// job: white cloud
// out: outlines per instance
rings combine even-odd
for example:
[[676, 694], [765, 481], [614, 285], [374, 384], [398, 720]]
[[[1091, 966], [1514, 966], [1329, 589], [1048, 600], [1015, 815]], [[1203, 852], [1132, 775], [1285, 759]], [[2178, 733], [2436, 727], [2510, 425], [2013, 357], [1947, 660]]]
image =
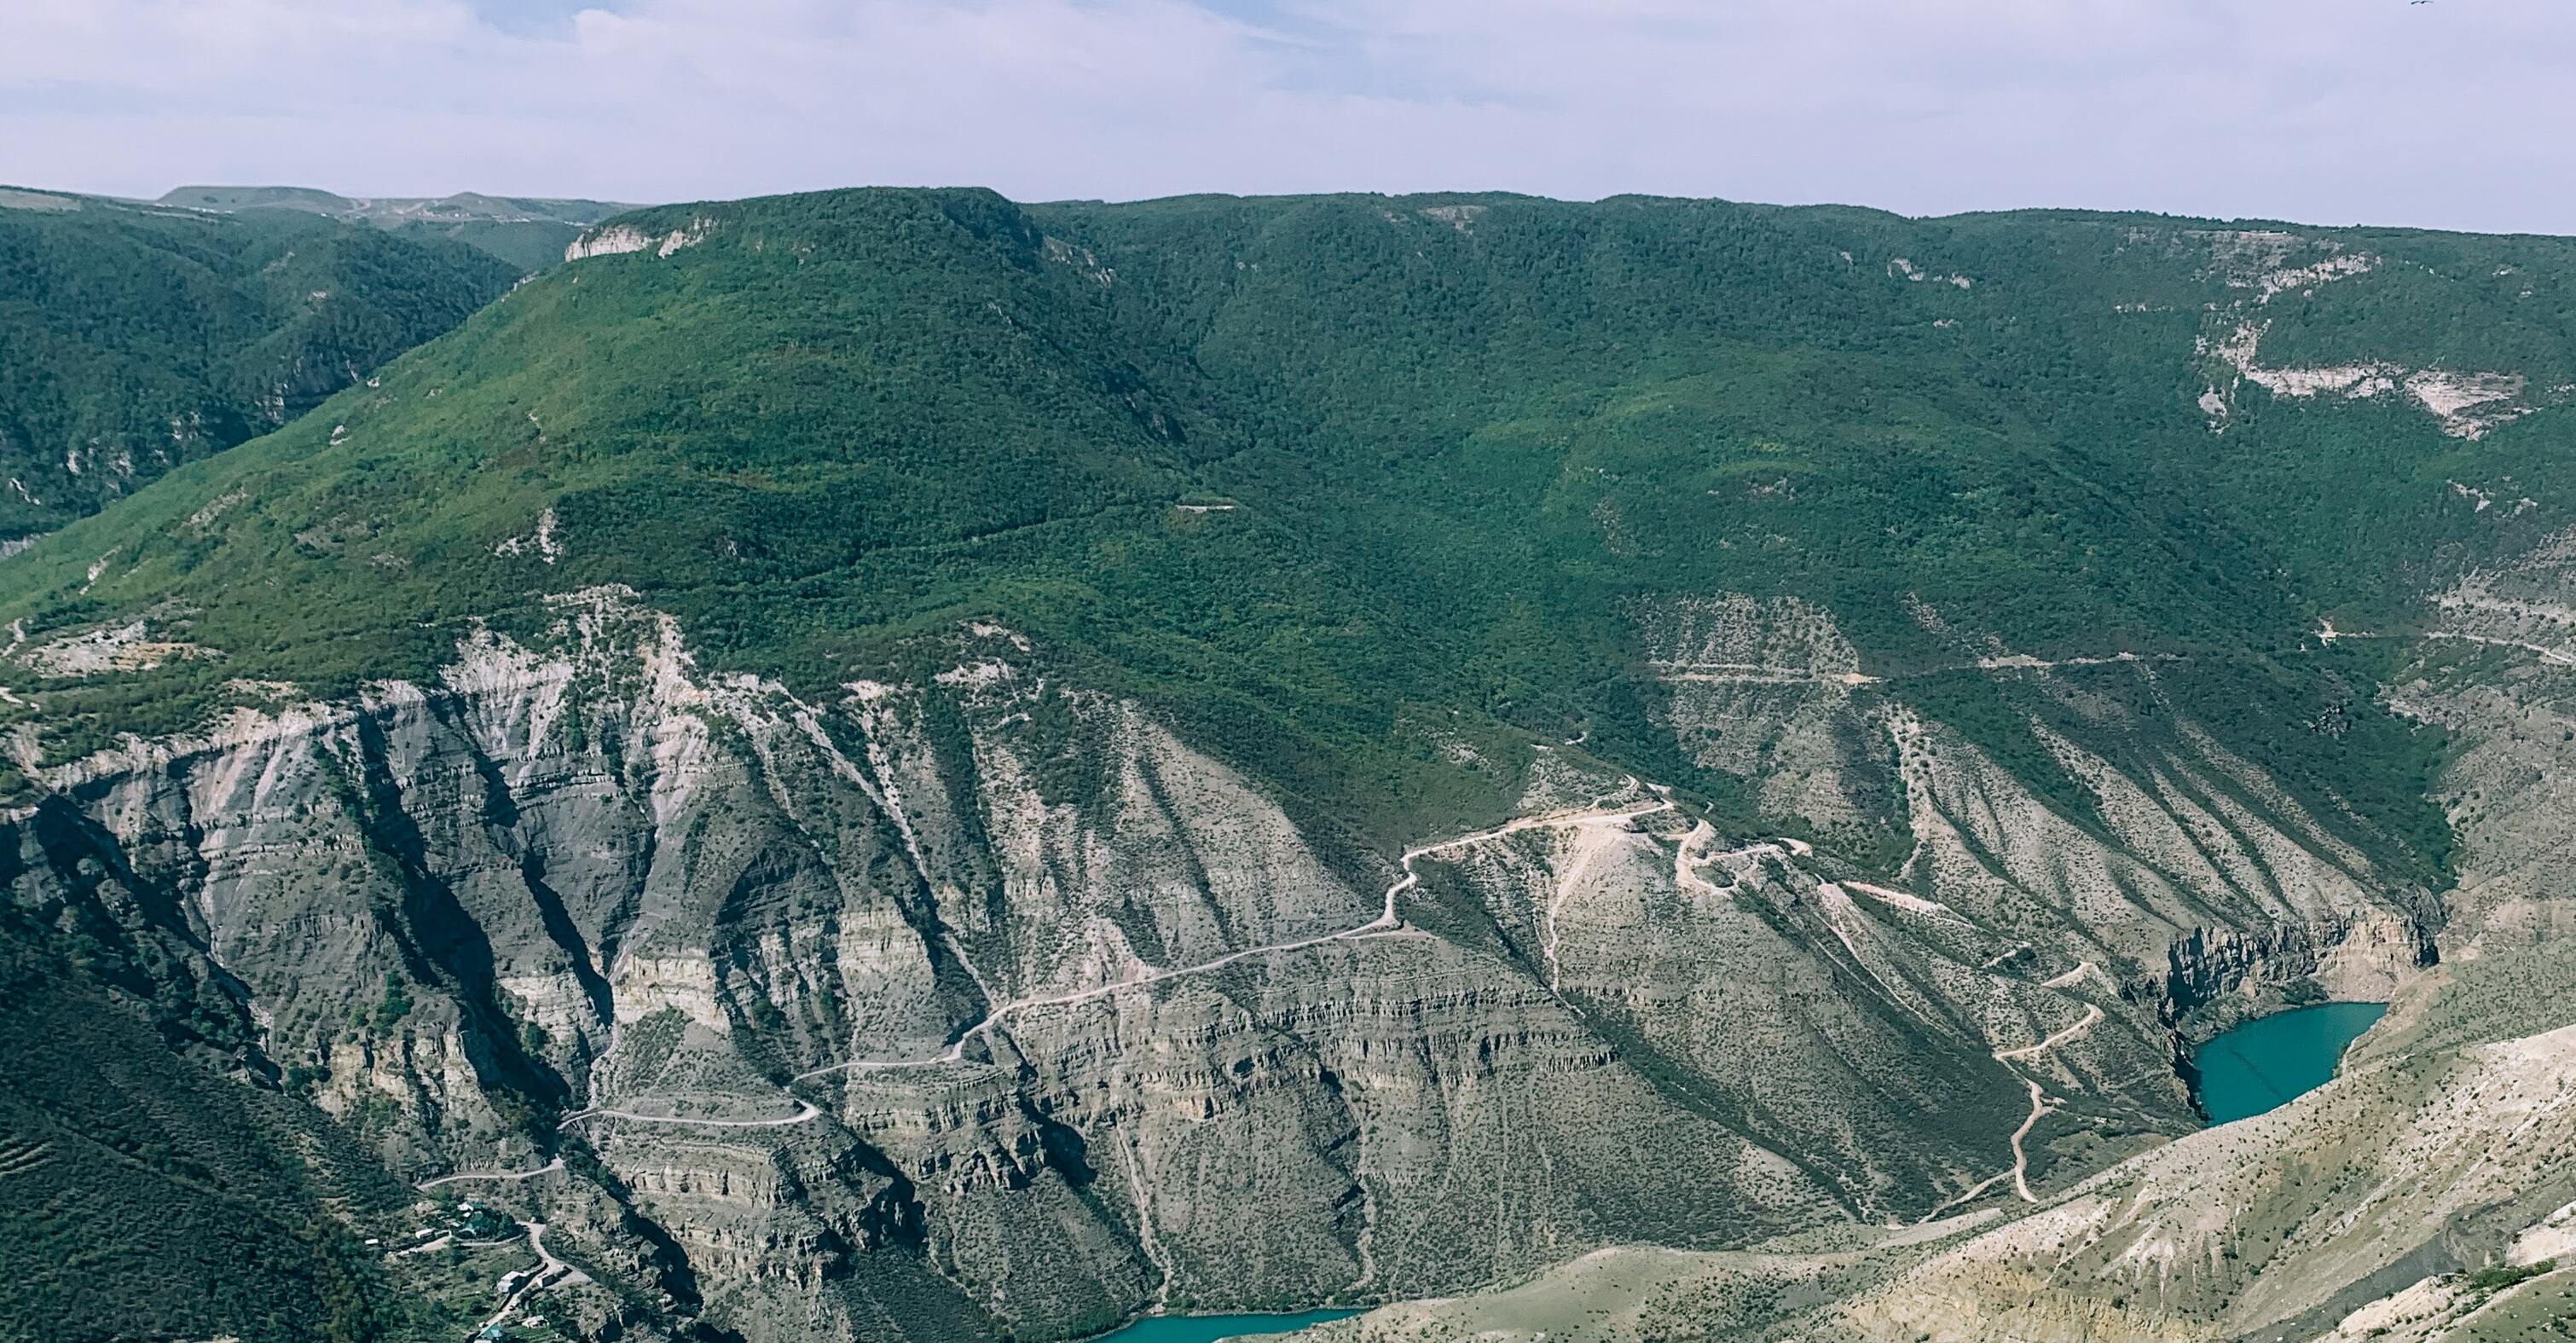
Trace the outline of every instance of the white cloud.
[[392, 195], [457, 189], [675, 200], [870, 182], [981, 182], [1023, 198], [1241, 191], [1495, 187], [1581, 197], [1625, 191], [1875, 204], [1912, 212], [2059, 204], [2560, 232], [2576, 226], [2575, 6], [2542, 0], [1733, 0], [1280, 0], [1251, 20], [1180, 0], [637, 0], [552, 21], [499, 23], [454, 0], [0, 0], [0, 180], [143, 195], [186, 180], [297, 182]]

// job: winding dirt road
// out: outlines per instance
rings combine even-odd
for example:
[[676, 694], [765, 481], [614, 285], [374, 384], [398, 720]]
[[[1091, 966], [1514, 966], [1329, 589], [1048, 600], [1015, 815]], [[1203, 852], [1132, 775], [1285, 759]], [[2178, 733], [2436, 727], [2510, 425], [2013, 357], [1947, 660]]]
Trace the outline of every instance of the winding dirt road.
[[1401, 876], [1385, 890], [1380, 913], [1367, 923], [1340, 931], [1292, 941], [1247, 948], [1199, 964], [1151, 971], [1115, 982], [1064, 993], [1015, 999], [997, 1006], [939, 1055], [909, 1060], [845, 1062], [809, 1070], [790, 1079], [795, 1083], [835, 1073], [900, 1069], [961, 1063], [969, 1042], [986, 1035], [1007, 1018], [1042, 1008], [1076, 1005], [1187, 976], [1205, 973], [1258, 956], [1296, 951], [1337, 942], [1398, 932], [1403, 926], [1397, 903], [1402, 895], [1420, 884], [1414, 863], [1424, 857], [1501, 838], [1529, 830], [1619, 823], [1673, 809], [1676, 805], [1667, 797], [1642, 806], [1517, 819], [1493, 828], [1408, 849], [1400, 858]]
[[543, 1222], [523, 1223], [526, 1228], [528, 1244], [540, 1259], [540, 1265], [505, 1298], [499, 1310], [483, 1324], [482, 1328], [488, 1329], [507, 1320], [527, 1297], [541, 1290], [588, 1280], [587, 1276], [546, 1249], [542, 1239], [547, 1227]]
[[[587, 1275], [549, 1251], [542, 1240], [548, 1228], [545, 1222], [528, 1221], [517, 1223], [524, 1231], [527, 1245], [539, 1260], [538, 1266], [506, 1294], [498, 1311], [479, 1327], [487, 1329], [506, 1321], [530, 1295], [542, 1290], [590, 1280]], [[525, 1172], [463, 1172], [414, 1185], [423, 1192], [445, 1185], [470, 1180], [523, 1181], [563, 1169], [560, 1157], [545, 1166]], [[423, 1243], [391, 1252], [393, 1258], [430, 1252], [454, 1244], [482, 1246], [508, 1243], [504, 1240], [481, 1242], [458, 1242], [452, 1234], [445, 1234]]]
[[558, 1157], [541, 1167], [522, 1172], [461, 1172], [423, 1182], [415, 1187], [424, 1191], [455, 1183], [471, 1181], [524, 1181], [564, 1169], [562, 1158]]
[[[1987, 1189], [2009, 1177], [2021, 1199], [2034, 1204], [2040, 1201], [2027, 1182], [2028, 1157], [2025, 1144], [2027, 1137], [2052, 1106], [2038, 1080], [2021, 1077], [2029, 1091], [2031, 1110], [2009, 1140], [2014, 1159], [2010, 1169], [1975, 1185], [1961, 1195], [1937, 1207], [1924, 1220], [1975, 1198]], [[2088, 1004], [2084, 1017], [2075, 1024], [2032, 1045], [1994, 1052], [1993, 1057], [2001, 1064], [2031, 1058], [2080, 1037], [2105, 1017], [2099, 1005]], [[2086, 962], [2062, 981], [2091, 968], [2091, 962]]]
[[646, 1114], [607, 1107], [592, 1107], [566, 1116], [559, 1122], [559, 1128], [590, 1118], [611, 1118], [637, 1122], [727, 1128], [755, 1128], [782, 1127], [805, 1122], [819, 1116], [822, 1112], [814, 1104], [799, 1097], [800, 1112], [792, 1116], [757, 1120], [704, 1118], [684, 1116]]
[[[2034, 1079], [2021, 1077], [2029, 1091], [2031, 1110], [2009, 1139], [2014, 1159], [2011, 1167], [1980, 1182], [1928, 1212], [1918, 1223], [1928, 1223], [1952, 1208], [1971, 1202], [1997, 1184], [2010, 1179], [2022, 1200], [2035, 1204], [2040, 1201], [2028, 1184], [2026, 1138], [2051, 1107], [2043, 1087]], [[2098, 1005], [2088, 1004], [2085, 1016], [2075, 1024], [2032, 1045], [2009, 1050], [1994, 1051], [1993, 1058], [2003, 1063], [2030, 1058], [2077, 1038], [2103, 1019], [2104, 1014]], [[2091, 968], [2088, 961], [2077, 972]]]

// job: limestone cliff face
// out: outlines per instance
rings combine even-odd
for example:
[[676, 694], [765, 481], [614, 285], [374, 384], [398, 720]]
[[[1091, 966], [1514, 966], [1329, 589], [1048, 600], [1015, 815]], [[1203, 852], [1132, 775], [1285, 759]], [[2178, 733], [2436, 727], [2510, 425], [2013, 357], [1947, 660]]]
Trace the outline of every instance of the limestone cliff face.
[[201, 737], [140, 741], [36, 772], [46, 797], [8, 822], [12, 898], [57, 924], [107, 928], [137, 948], [135, 980], [183, 1047], [340, 1117], [407, 1178], [549, 1169], [495, 1193], [650, 1318], [707, 1320], [755, 1339], [1078, 1335], [1146, 1308], [1246, 1308], [1462, 1292], [1626, 1241], [1718, 1249], [1825, 1223], [1908, 1219], [2083, 1172], [2192, 1121], [2170, 1064], [2174, 1017], [2261, 981], [2371, 985], [2425, 954], [2409, 897], [2247, 765], [2201, 739], [2144, 772], [2050, 738], [2102, 806], [2079, 823], [1857, 669], [1821, 612], [1719, 600], [1668, 623], [1656, 659], [1679, 687], [1672, 728], [1702, 761], [1761, 780], [1767, 811], [1903, 828], [1913, 853], [1887, 881], [1801, 840], [1725, 834], [1674, 794], [1563, 747], [1533, 752], [1515, 818], [1387, 861], [1327, 859], [1260, 785], [1179, 739], [1139, 706], [1066, 683], [1009, 630], [965, 628], [947, 668], [909, 683], [855, 682], [821, 698], [699, 667], [677, 625], [615, 589], [557, 598], [548, 630], [471, 636], [433, 684], [380, 683], [352, 702], [240, 711]]
[[700, 673], [675, 626], [614, 591], [562, 600], [556, 627], [531, 642], [478, 634], [433, 685], [381, 684], [355, 702], [239, 713], [205, 736], [127, 745], [44, 773], [47, 800], [11, 820], [13, 898], [56, 919], [96, 919], [145, 947], [198, 1048], [304, 1096], [360, 1131], [400, 1173], [512, 1171], [560, 1154], [569, 1166], [502, 1190], [603, 1277], [755, 1337], [1082, 1333], [1150, 1305], [1249, 1306], [1466, 1288], [1634, 1235], [1723, 1243], [1840, 1214], [1832, 1198], [1791, 1162], [1659, 1087], [1512, 960], [1384, 918], [1395, 871], [1336, 870], [1247, 779], [1181, 743], [1134, 706], [1056, 683], [1007, 631], [969, 632], [957, 665], [916, 685], [856, 684], [820, 705], [766, 682]]
[[2381, 999], [2432, 959], [2442, 911], [2431, 892], [2385, 873], [2305, 803], [2187, 719], [2146, 728], [2126, 700], [2155, 701], [2156, 658], [2137, 654], [2050, 664], [1965, 638], [1924, 608], [1915, 617], [1958, 647], [1959, 664], [1940, 670], [2006, 680], [2054, 715], [2025, 712], [2023, 723], [2076, 792], [2048, 798], [1959, 732], [1930, 721], [1908, 702], [1909, 682], [1868, 675], [1826, 614], [1798, 600], [1725, 596], [1647, 606], [1636, 612], [1640, 648], [1671, 696], [1667, 722], [1686, 752], [1701, 764], [1755, 782], [1762, 813], [1780, 826], [1813, 825], [1821, 839], [1906, 838], [1899, 884], [1942, 905], [1954, 923], [2004, 939], [1988, 953], [2053, 975], [2093, 965], [2132, 1000], [2155, 1005], [2167, 1025], [2191, 1016], [2221, 1023], [2287, 983], [2312, 980], [2334, 996]]
[[[2092, 952], [2136, 949], [2106, 1020], [2055, 1052], [2072, 1065], [2122, 1021], [2170, 1020], [2186, 1033], [2222, 1026], [2286, 981], [2315, 981], [2342, 997], [2394, 997], [2388, 1015], [2345, 1055], [2338, 1080], [2282, 1109], [2145, 1150], [2081, 1180], [2044, 1183], [2028, 1216], [1998, 1219], [1989, 1207], [1910, 1228], [1750, 1253], [1603, 1252], [1502, 1294], [1399, 1306], [1320, 1331], [1318, 1338], [1377, 1341], [1467, 1336], [1522, 1340], [1580, 1325], [1607, 1338], [2176, 1340], [2287, 1339], [2332, 1343], [2563, 1334], [2576, 1208], [2576, 984], [2563, 895], [2568, 822], [2551, 781], [2570, 759], [2567, 545], [2556, 540], [2435, 600], [2436, 626], [2388, 693], [2400, 711], [2447, 728], [2454, 746], [2440, 784], [2456, 830], [2459, 886], [2437, 903], [2372, 875], [2217, 751], [2169, 762], [2163, 780], [2235, 778], [2226, 796], [2274, 818], [2267, 828], [2226, 812], [2228, 844], [2213, 841], [2205, 786], [2124, 790], [2140, 771], [2086, 772], [2114, 832], [2168, 841], [2067, 859], [2060, 874], [2104, 873], [2106, 861], [2138, 863], [2092, 909], [2104, 932]], [[1995, 851], [1994, 842], [2051, 825], [1937, 733], [1907, 767], [1932, 872], [2045, 877], [2051, 870]], [[1968, 907], [1978, 886], [1940, 876], [1915, 888]], [[2031, 1130], [2042, 1142], [2089, 1098], [2075, 1094]], [[1977, 837], [1946, 862], [1932, 858], [1954, 833]], [[2532, 1281], [2472, 1270], [2510, 1266]], [[2053, 1096], [2074, 1082], [2046, 1077]]]

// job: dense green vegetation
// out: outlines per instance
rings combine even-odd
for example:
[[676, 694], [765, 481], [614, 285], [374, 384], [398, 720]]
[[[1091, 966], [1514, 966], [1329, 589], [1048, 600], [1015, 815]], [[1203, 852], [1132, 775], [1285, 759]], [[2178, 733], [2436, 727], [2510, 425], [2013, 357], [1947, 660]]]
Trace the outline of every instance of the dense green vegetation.
[[[1019, 207], [982, 192], [856, 191], [634, 213], [644, 233], [703, 232], [684, 250], [600, 258], [546, 273], [315, 417], [210, 462], [24, 558], [7, 603], [35, 635], [170, 601], [188, 610], [171, 634], [223, 651], [131, 683], [42, 686], [56, 753], [145, 717], [167, 728], [249, 676], [335, 693], [376, 675], [425, 675], [472, 618], [535, 627], [534, 595], [614, 581], [677, 613], [711, 663], [779, 675], [813, 694], [910, 658], [965, 616], [1001, 618], [1094, 682], [1132, 693], [1309, 806], [1385, 843], [1494, 809], [1492, 784], [1444, 764], [1425, 724], [1513, 745], [1590, 733], [1591, 749], [1728, 803], [1735, 785], [1684, 760], [1658, 721], [1663, 690], [1641, 666], [1640, 629], [1658, 598], [1720, 592], [1802, 596], [1829, 611], [1872, 671], [2081, 811], [2026, 723], [2065, 707], [1958, 669], [1987, 654], [2158, 656], [2162, 671], [2102, 676], [2134, 722], [2186, 717], [2290, 782], [2374, 851], [2431, 875], [2446, 840], [2420, 788], [2440, 744], [2373, 707], [2369, 667], [2308, 639], [2322, 615], [2402, 629], [2413, 597], [2447, 572], [2564, 523], [2576, 484], [2526, 446], [2558, 421], [2549, 409], [2471, 443], [2399, 400], [2292, 406], [2247, 386], [2223, 435], [2194, 401], [2222, 372], [2196, 343], [2255, 311], [2272, 347], [2430, 367], [2509, 359], [2538, 393], [2576, 368], [2561, 242], [2338, 234], [2334, 246], [2422, 260], [2255, 304], [2246, 266], [2307, 264], [2326, 246], [2245, 263], [2202, 224], [2143, 216], [2015, 215], [1918, 222], [1861, 211], [1637, 199], [1578, 205], [1510, 197], [1230, 199]], [[2509, 516], [2477, 511], [2453, 480], [2532, 499]], [[2485, 274], [2509, 263], [2546, 280], [2526, 299]], [[529, 538], [549, 507], [563, 555], [546, 564]]]
[[411, 1337], [411, 1311], [352, 1227], [325, 1210], [332, 1207], [366, 1225], [386, 1224], [412, 1197], [326, 1119], [277, 1094], [220, 1077], [168, 1049], [161, 1034], [89, 978], [64, 970], [80, 958], [58, 935], [13, 905], [0, 908], [0, 1108], [0, 1339], [50, 1342], [180, 1336], [346, 1342]]
[[2461, 1278], [2462, 1286], [2473, 1292], [2494, 1292], [2503, 1290], [2555, 1271], [2557, 1265], [2555, 1260], [2544, 1259], [2528, 1265], [2495, 1265], [2468, 1273]]
[[0, 208], [0, 479], [0, 541], [50, 531], [152, 481], [165, 471], [276, 428], [410, 347], [450, 328], [509, 287], [515, 272], [493, 257], [442, 239], [412, 238], [299, 213], [268, 211], [242, 216], [191, 214], [74, 197], [42, 197], [69, 208]]

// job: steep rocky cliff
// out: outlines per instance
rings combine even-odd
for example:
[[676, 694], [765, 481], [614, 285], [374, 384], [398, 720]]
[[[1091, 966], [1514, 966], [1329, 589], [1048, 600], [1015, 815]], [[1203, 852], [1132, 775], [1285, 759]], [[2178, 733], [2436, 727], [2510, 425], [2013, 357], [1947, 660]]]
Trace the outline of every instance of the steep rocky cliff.
[[[1870, 1222], [2051, 1185], [2190, 1124], [2187, 1095], [2166, 1065], [2170, 1021], [2263, 980], [2401, 975], [2425, 957], [2419, 903], [2214, 746], [2142, 785], [2098, 763], [2088, 778], [2124, 819], [2099, 834], [2060, 816], [1887, 690], [1827, 679], [1840, 732], [1886, 734], [1916, 850], [1893, 886], [1858, 879], [1803, 840], [1720, 835], [1696, 805], [1569, 748], [1529, 744], [1506, 766], [1522, 797], [1505, 825], [1430, 841], [1393, 864], [1328, 854], [1263, 789], [1123, 700], [1068, 683], [1027, 639], [990, 624], [957, 631], [949, 664], [916, 683], [855, 682], [820, 704], [756, 677], [704, 673], [677, 622], [620, 590], [567, 593], [527, 640], [477, 629], [429, 684], [381, 682], [353, 700], [238, 708], [207, 734], [129, 742], [59, 766], [23, 761], [43, 800], [13, 814], [16, 905], [59, 929], [98, 925], [139, 950], [165, 1031], [256, 1085], [275, 1085], [346, 1124], [396, 1173], [501, 1200], [600, 1284], [749, 1337], [1077, 1335], [1144, 1308], [1215, 1309], [1458, 1292], [1620, 1242], [1723, 1247], [1856, 1216]], [[1677, 706], [1677, 733], [1770, 733], [1776, 718]], [[2206, 811], [2222, 772], [2273, 810]], [[2198, 823], [2200, 844], [2139, 843]]]

